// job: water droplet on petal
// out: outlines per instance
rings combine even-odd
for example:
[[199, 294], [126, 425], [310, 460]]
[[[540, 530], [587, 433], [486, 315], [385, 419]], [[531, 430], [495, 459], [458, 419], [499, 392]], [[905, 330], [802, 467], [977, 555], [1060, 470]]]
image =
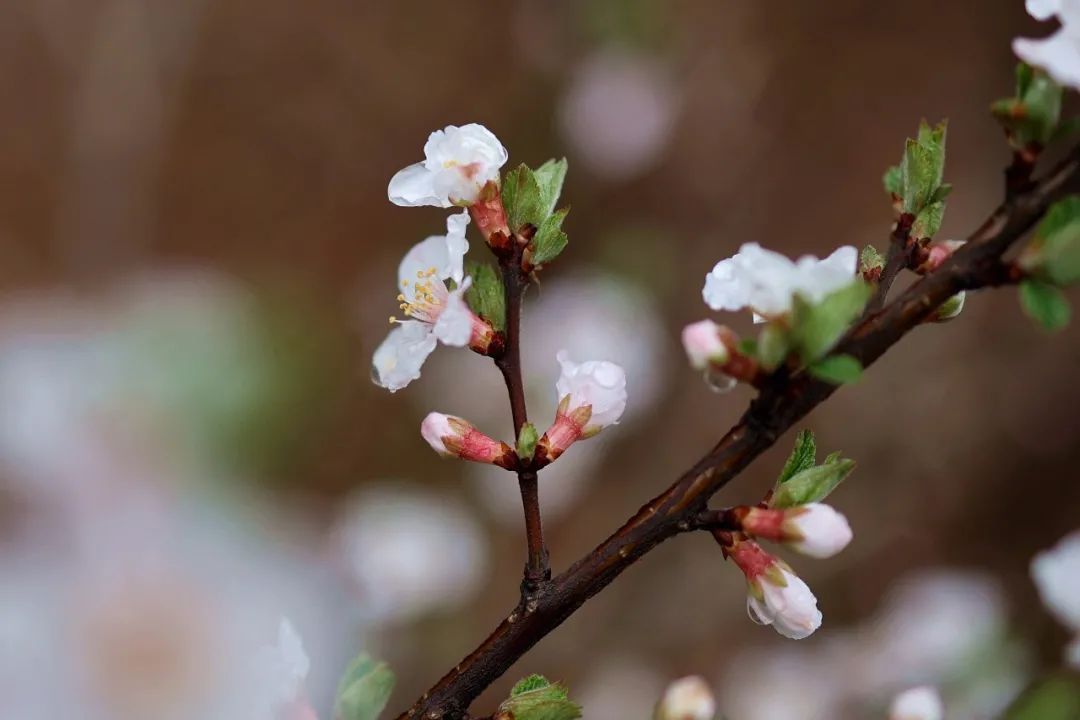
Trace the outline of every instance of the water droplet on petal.
[[726, 393], [733, 389], [737, 383], [736, 379], [721, 372], [710, 368], [705, 371], [704, 379], [709, 388], [714, 392], [721, 394]]
[[750, 619], [757, 624], [765, 626], [770, 625], [772, 621], [762, 614], [758, 607], [757, 603], [752, 597], [748, 597], [747, 602], [747, 609]]

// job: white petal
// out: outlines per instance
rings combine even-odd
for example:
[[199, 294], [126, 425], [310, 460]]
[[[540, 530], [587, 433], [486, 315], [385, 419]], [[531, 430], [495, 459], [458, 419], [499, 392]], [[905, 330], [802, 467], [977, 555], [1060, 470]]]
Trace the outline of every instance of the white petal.
[[586, 405], [591, 406], [591, 416], [585, 429], [598, 429], [617, 423], [625, 409], [627, 400], [625, 372], [621, 366], [607, 361], [588, 361], [577, 363], [571, 360], [565, 350], [560, 350], [556, 357], [561, 367], [561, 374], [556, 384], [557, 398], [570, 397], [570, 410]]
[[1031, 563], [1031, 573], [1043, 601], [1049, 610], [1064, 624], [1074, 630], [1080, 631], [1080, 531], [1075, 531], [1051, 549], [1037, 555]]
[[791, 522], [804, 539], [791, 544], [796, 550], [809, 556], [822, 559], [834, 556], [846, 547], [853, 538], [853, 533], [846, 518], [829, 505], [818, 503], [812, 503], [797, 509]]
[[766, 626], [771, 625], [773, 621], [773, 616], [771, 611], [767, 606], [752, 595], [748, 594], [747, 599], [747, 609], [748, 615], [753, 622], [759, 625]]
[[1061, 7], [1061, 0], [1026, 0], [1026, 9], [1029, 14], [1037, 20], [1042, 21], [1048, 20], [1054, 15], [1058, 13]]
[[431, 134], [425, 146], [425, 166], [432, 175], [435, 192], [439, 197], [447, 197], [452, 201], [469, 204], [476, 201], [479, 191], [487, 182], [496, 180], [499, 176], [499, 170], [508, 158], [508, 153], [494, 134], [480, 124], [469, 124], [460, 127], [450, 126]]
[[1018, 57], [1030, 64], [1042, 68], [1060, 84], [1080, 89], [1080, 39], [1062, 29], [1046, 38], [1041, 40], [1018, 38], [1013, 41], [1013, 48]]
[[790, 639], [803, 639], [809, 636], [821, 625], [822, 615], [817, 606], [817, 600], [805, 582], [796, 575], [785, 570], [784, 577], [787, 582], [786, 586], [775, 585], [763, 579], [761, 584], [765, 603], [772, 618], [774, 629], [780, 634]]
[[451, 416], [436, 412], [430, 412], [421, 423], [421, 434], [423, 438], [439, 455], [446, 456], [453, 455], [446, 448], [443, 438], [456, 435], [449, 422]]
[[427, 357], [436, 347], [436, 339], [426, 324], [416, 321], [406, 321], [397, 325], [376, 350], [373, 357], [373, 380], [379, 385], [394, 392], [405, 387], [412, 381], [420, 377], [420, 369]]
[[422, 162], [409, 166], [396, 173], [392, 178], [388, 187], [388, 197], [392, 203], [401, 206], [414, 207], [421, 206], [450, 207], [451, 203], [445, 196], [441, 197], [436, 193], [434, 182], [435, 178]]
[[415, 286], [418, 281], [429, 276], [438, 281], [450, 277], [453, 271], [453, 265], [445, 236], [430, 236], [410, 249], [400, 263], [398, 271], [399, 288], [409, 301], [415, 300]]
[[464, 292], [471, 283], [471, 278], [466, 278], [461, 287], [449, 294], [445, 307], [435, 323], [433, 331], [435, 336], [445, 345], [457, 347], [462, 347], [468, 344], [472, 331], [473, 314], [464, 299]]
[[748, 287], [741, 277], [736, 277], [735, 266], [735, 257], [719, 261], [707, 276], [702, 293], [704, 301], [711, 309], [719, 311], [739, 311], [748, 305], [749, 301]]
[[461, 284], [464, 276], [463, 265], [463, 259], [469, 248], [469, 243], [465, 236], [467, 227], [470, 221], [470, 216], [467, 210], [460, 213], [450, 215], [447, 219], [447, 229], [446, 242], [448, 253], [448, 265], [449, 277], [459, 285]]
[[895, 697], [890, 710], [890, 720], [941, 720], [944, 714], [944, 710], [940, 697], [934, 688], [927, 686], [921, 686], [906, 691]]

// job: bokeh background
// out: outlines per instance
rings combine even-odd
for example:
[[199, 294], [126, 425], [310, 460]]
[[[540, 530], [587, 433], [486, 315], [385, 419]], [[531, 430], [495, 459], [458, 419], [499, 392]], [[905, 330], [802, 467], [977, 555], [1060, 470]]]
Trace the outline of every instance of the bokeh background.
[[[362, 649], [390, 661], [400, 677], [388, 713], [402, 709], [477, 643], [515, 603], [524, 550], [517, 489], [510, 475], [438, 459], [418, 436], [419, 420], [432, 408], [466, 417], [496, 437], [511, 427], [501, 379], [492, 364], [466, 351], [438, 350], [414, 385], [392, 396], [369, 382], [370, 355], [387, 331], [397, 262], [411, 243], [444, 230], [442, 211], [399, 209], [386, 201], [386, 183], [395, 170], [419, 159], [427, 133], [443, 125], [482, 121], [504, 141], [514, 163], [568, 157], [569, 248], [527, 299], [525, 363], [532, 416], [541, 424], [554, 411], [555, 348], [619, 361], [629, 369], [630, 405], [624, 423], [573, 449], [541, 478], [547, 533], [556, 572], [590, 549], [711, 445], [745, 408], [750, 393], [712, 394], [682, 360], [678, 329], [708, 313], [699, 296], [705, 272], [748, 240], [795, 255], [886, 241], [892, 214], [879, 179], [921, 117], [950, 119], [946, 178], [954, 184], [942, 237], [964, 237], [998, 201], [1007, 149], [986, 107], [1012, 90], [1012, 36], [1044, 33], [1016, 2], [615, 0], [406, 3], [335, 0], [9, 0], [0, 5], [0, 661], [0, 692], [22, 717], [183, 718], [194, 687], [242, 687], [243, 650], [258, 638], [271, 642], [282, 613], [298, 627], [313, 663], [307, 691], [321, 717], [329, 717], [335, 682], [350, 657]], [[515, 678], [536, 671], [567, 682], [592, 719], [647, 717], [665, 682], [689, 672], [706, 676], [732, 720], [880, 717], [893, 692], [921, 681], [941, 685], [953, 718], [990, 718], [1033, 677], [1057, 667], [1067, 634], [1042, 607], [1027, 571], [1031, 557], [1080, 524], [1079, 337], [1073, 328], [1050, 338], [1023, 318], [1011, 290], [974, 296], [957, 322], [920, 329], [808, 419], [823, 451], [842, 450], [861, 464], [833, 501], [853, 522], [857, 542], [833, 561], [790, 560], [816, 591], [826, 624], [813, 638], [796, 644], [746, 620], [743, 582], [709, 537], [683, 536], [655, 550], [537, 647], [476, 705], [489, 713]], [[755, 502], [771, 484], [791, 443], [787, 437], [717, 498], [720, 503]]]

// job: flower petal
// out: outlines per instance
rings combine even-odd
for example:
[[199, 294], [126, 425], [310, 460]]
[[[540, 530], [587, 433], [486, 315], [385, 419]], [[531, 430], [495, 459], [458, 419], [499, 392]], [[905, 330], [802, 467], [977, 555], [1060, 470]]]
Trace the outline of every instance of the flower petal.
[[452, 205], [447, 198], [439, 196], [435, 189], [435, 176], [426, 168], [424, 163], [420, 162], [409, 166], [396, 173], [392, 178], [388, 187], [388, 197], [391, 202], [399, 206], [414, 207], [420, 206], [449, 207]]
[[1013, 41], [1013, 48], [1016, 55], [1029, 64], [1043, 68], [1049, 74], [1060, 84], [1080, 89], [1080, 39], [1068, 32], [1064, 28], [1044, 39], [1038, 40], [1018, 38]]
[[465, 236], [467, 227], [470, 221], [469, 212], [466, 210], [460, 213], [450, 215], [447, 219], [447, 229], [446, 242], [448, 253], [448, 265], [449, 277], [459, 285], [461, 284], [464, 276], [463, 259], [469, 248], [469, 243]]
[[415, 289], [417, 282], [429, 278], [439, 281], [451, 277], [453, 267], [445, 236], [431, 236], [413, 246], [406, 254], [399, 265], [398, 276], [400, 290], [410, 302], [415, 300]]
[[457, 347], [462, 347], [468, 344], [472, 331], [473, 314], [464, 299], [464, 293], [471, 283], [471, 278], [466, 278], [461, 287], [449, 294], [444, 308], [435, 323], [433, 330], [435, 337], [445, 345]]
[[389, 334], [376, 350], [373, 356], [373, 382], [393, 392], [405, 387], [412, 381], [420, 377], [420, 369], [427, 357], [436, 347], [436, 339], [427, 325], [418, 321], [406, 321], [398, 324]]

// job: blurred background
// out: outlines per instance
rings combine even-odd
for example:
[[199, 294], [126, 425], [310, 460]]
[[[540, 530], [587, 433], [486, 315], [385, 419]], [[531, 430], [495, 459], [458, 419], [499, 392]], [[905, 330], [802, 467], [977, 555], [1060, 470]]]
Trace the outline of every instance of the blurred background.
[[[1012, 92], [1012, 36], [1045, 34], [1016, 2], [870, 2], [591, 0], [424, 3], [262, 0], [7, 0], [0, 10], [0, 386], [0, 691], [13, 718], [189, 718], [253, 692], [243, 670], [251, 647], [273, 642], [281, 615], [292, 619], [312, 660], [306, 691], [320, 717], [329, 717], [335, 683], [349, 659], [361, 649], [388, 660], [400, 678], [387, 714], [401, 710], [473, 648], [515, 604], [524, 554], [518, 491], [510, 474], [438, 459], [419, 437], [419, 421], [432, 408], [465, 417], [493, 436], [509, 438], [510, 419], [501, 378], [491, 363], [466, 351], [439, 349], [417, 383], [392, 396], [369, 382], [370, 356], [389, 328], [397, 262], [411, 244], [444, 230], [443, 211], [399, 209], [386, 201], [386, 183], [396, 170], [420, 159], [430, 130], [479, 121], [499, 135], [515, 163], [568, 157], [569, 247], [527, 299], [524, 354], [531, 415], [540, 425], [554, 413], [555, 348], [626, 365], [631, 401], [623, 423], [572, 450], [540, 479], [546, 526], [555, 572], [590, 549], [708, 448], [740, 416], [751, 394], [713, 395], [681, 357], [679, 328], [708, 315], [699, 293], [709, 268], [750, 240], [793, 255], [886, 242], [892, 213], [879, 179], [922, 117], [950, 119], [946, 179], [955, 184], [941, 237], [964, 237], [999, 200], [1007, 151], [987, 104]], [[478, 701], [478, 714], [490, 713], [516, 678], [535, 671], [566, 682], [591, 719], [646, 717], [667, 681], [690, 672], [707, 677], [732, 720], [881, 717], [893, 692], [923, 681], [941, 685], [952, 718], [991, 718], [1033, 677], [1057, 666], [1069, 634], [1043, 609], [1027, 571], [1031, 557], [1080, 524], [1078, 421], [1080, 340], [1075, 328], [1050, 338], [1022, 316], [1012, 291], [973, 296], [957, 322], [920, 329], [808, 419], [823, 451], [842, 450], [861, 465], [833, 500], [855, 527], [857, 542], [833, 561], [790, 560], [817, 593], [826, 624], [814, 637], [796, 644], [746, 620], [744, 581], [708, 536], [683, 536], [658, 548], [550, 636]], [[755, 502], [773, 481], [791, 444], [787, 437], [717, 498], [719, 504]]]

